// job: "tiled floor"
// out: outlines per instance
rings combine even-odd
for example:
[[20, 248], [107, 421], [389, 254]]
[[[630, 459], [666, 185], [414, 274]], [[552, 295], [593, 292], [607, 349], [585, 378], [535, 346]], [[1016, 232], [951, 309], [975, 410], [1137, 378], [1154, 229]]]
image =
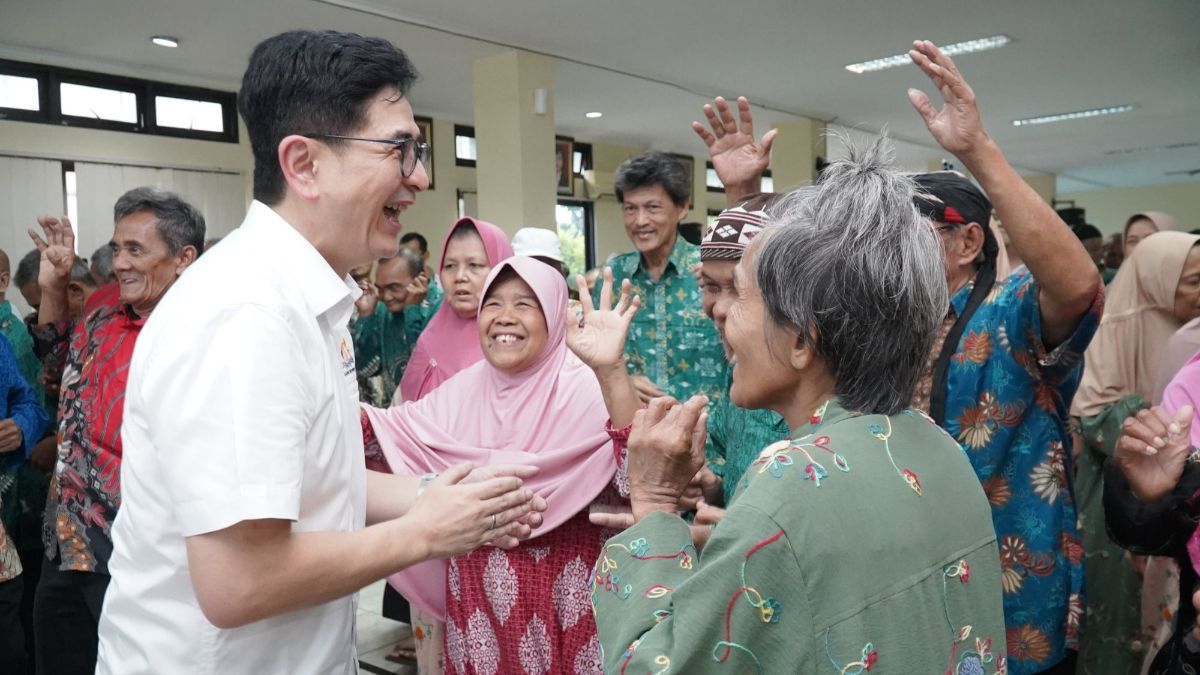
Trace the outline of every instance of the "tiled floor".
[[397, 642], [409, 635], [411, 629], [408, 625], [384, 618], [381, 614], [383, 590], [386, 582], [380, 581], [360, 591], [357, 619], [358, 647], [360, 661], [365, 667], [360, 668], [360, 673], [392, 673], [400, 675], [416, 675], [416, 668], [387, 661], [385, 657], [391, 652]]

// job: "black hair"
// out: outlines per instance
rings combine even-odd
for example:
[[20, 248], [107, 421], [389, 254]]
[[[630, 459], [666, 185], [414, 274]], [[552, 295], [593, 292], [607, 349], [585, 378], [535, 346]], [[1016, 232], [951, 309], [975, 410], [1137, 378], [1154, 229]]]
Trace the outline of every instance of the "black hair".
[[678, 158], [663, 152], [651, 152], [628, 159], [617, 168], [614, 178], [614, 190], [619, 201], [623, 203], [625, 192], [640, 188], [661, 185], [674, 204], [681, 207], [688, 202], [690, 195], [690, 179], [685, 168]]
[[426, 254], [428, 251], [428, 240], [422, 235], [415, 232], [410, 232], [403, 235], [400, 240], [400, 242], [403, 246], [411, 241], [416, 241], [418, 244], [419, 250], [422, 255]]
[[394, 87], [403, 98], [418, 77], [416, 69], [404, 53], [385, 40], [348, 33], [327, 31], [288, 31], [259, 43], [251, 55], [238, 98], [239, 110], [246, 124], [254, 158], [254, 198], [272, 206], [282, 199], [286, 183], [278, 159], [278, 147], [283, 138], [295, 134], [323, 134], [348, 135], [361, 128], [369, 100], [386, 87]]

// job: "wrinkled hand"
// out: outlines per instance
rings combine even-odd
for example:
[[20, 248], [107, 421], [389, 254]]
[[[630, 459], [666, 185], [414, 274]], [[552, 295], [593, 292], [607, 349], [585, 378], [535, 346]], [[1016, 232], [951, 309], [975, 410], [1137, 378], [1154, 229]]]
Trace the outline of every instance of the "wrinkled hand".
[[[504, 548], [512, 548], [531, 534], [531, 527], [522, 520], [539, 506], [533, 493], [522, 487], [522, 481], [514, 476], [497, 477], [471, 484], [461, 484], [474, 468], [469, 464], [460, 464], [449, 468], [429, 484], [405, 517], [416, 527], [432, 558], [448, 558], [464, 554], [486, 544], [492, 544]], [[495, 514], [496, 528], [490, 527]], [[539, 505], [545, 509], [544, 501]]]
[[701, 551], [710, 538], [714, 528], [724, 516], [725, 510], [719, 507], [711, 506], [702, 500], [698, 506], [696, 516], [690, 528], [693, 544]]
[[631, 375], [631, 381], [642, 403], [647, 404], [652, 400], [656, 398], [667, 396], [667, 394], [646, 376], [640, 375]]
[[1170, 493], [1178, 484], [1191, 451], [1190, 428], [1194, 414], [1193, 407], [1185, 405], [1179, 409], [1173, 420], [1161, 407], [1143, 410], [1126, 419], [1114, 453], [1118, 465], [1126, 477], [1135, 496], [1142, 502], [1155, 502]]
[[1197, 611], [1197, 618], [1192, 628], [1193, 639], [1200, 640], [1200, 589], [1198, 589], [1193, 592], [1192, 600], [1193, 604]]
[[639, 521], [653, 511], [675, 512], [684, 491], [704, 462], [707, 418], [705, 410], [708, 400], [703, 396], [694, 396], [683, 405], [668, 397], [656, 398], [644, 409], [636, 413], [628, 441], [628, 468], [630, 483], [630, 498], [635, 519]]
[[931, 41], [915, 41], [909, 55], [917, 66], [921, 68], [940, 92], [944, 104], [941, 110], [937, 110], [926, 93], [916, 89], [908, 89], [909, 100], [921, 116], [934, 139], [945, 149], [963, 160], [990, 141], [984, 129], [974, 92], [964, 79], [951, 59], [943, 53]]
[[771, 147], [778, 131], [772, 128], [757, 143], [754, 136], [753, 119], [748, 100], [744, 97], [737, 98], [739, 120], [735, 118], [725, 98], [717, 97], [712, 104], [705, 104], [703, 110], [711, 131], [699, 122], [693, 122], [691, 126], [707, 147], [713, 167], [728, 192], [732, 189], [743, 195], [760, 191], [761, 177], [769, 165]]
[[37, 221], [45, 235], [45, 240], [32, 227], [26, 231], [41, 254], [38, 282], [41, 289], [61, 291], [66, 288], [69, 282], [71, 270], [75, 259], [75, 235], [69, 219], [64, 216], [61, 220], [52, 216], [47, 215], [38, 217]]
[[54, 469], [57, 458], [57, 444], [55, 436], [49, 436], [38, 442], [31, 450], [29, 460], [31, 466], [35, 469], [43, 473], [50, 473]]
[[700, 504], [706, 502], [720, 502], [723, 497], [723, 479], [717, 475], [705, 464], [695, 475], [685, 491], [680, 503], [682, 510], [697, 510]]
[[23, 433], [20, 428], [12, 418], [0, 420], [0, 453], [6, 453], [18, 450], [23, 447]]
[[623, 368], [624, 348], [629, 326], [640, 305], [640, 299], [636, 296], [630, 297], [631, 285], [628, 279], [622, 281], [620, 297], [615, 309], [612, 305], [612, 292], [613, 278], [611, 268], [605, 267], [598, 307], [593, 308], [590, 293], [586, 292], [587, 286], [583, 276], [576, 276], [576, 284], [580, 292], [580, 303], [582, 307], [582, 321], [577, 321], [573, 313], [568, 313], [566, 342], [569, 348], [587, 365], [596, 371], [616, 367]]
[[359, 287], [362, 291], [362, 295], [356, 300], [355, 305], [358, 315], [364, 317], [373, 315], [376, 309], [378, 301], [378, 289], [367, 279], [363, 279], [358, 282]]
[[418, 276], [411, 281], [406, 287], [407, 295], [405, 302], [406, 306], [412, 306], [419, 305], [426, 299], [429, 289], [429, 282], [423, 270]]

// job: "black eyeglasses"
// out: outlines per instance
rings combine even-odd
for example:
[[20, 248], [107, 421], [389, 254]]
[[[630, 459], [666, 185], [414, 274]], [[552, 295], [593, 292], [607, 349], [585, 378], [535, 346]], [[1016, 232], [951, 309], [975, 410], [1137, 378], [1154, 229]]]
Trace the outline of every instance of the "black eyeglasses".
[[388, 144], [396, 148], [400, 156], [401, 172], [404, 178], [410, 177], [415, 170], [417, 163], [422, 162], [428, 157], [429, 143], [418, 142], [416, 138], [390, 139], [382, 139], [355, 137], [330, 134], [317, 134], [311, 136], [315, 138], [349, 140]]

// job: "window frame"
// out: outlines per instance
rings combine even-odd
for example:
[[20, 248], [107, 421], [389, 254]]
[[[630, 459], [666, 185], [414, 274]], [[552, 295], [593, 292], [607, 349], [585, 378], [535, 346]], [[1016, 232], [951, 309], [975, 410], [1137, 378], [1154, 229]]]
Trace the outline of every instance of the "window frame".
[[[197, 87], [9, 60], [0, 58], [0, 74], [38, 79], [40, 111], [28, 111], [0, 106], [0, 120], [22, 121], [76, 127], [231, 143], [239, 143], [237, 93]], [[60, 84], [73, 84], [131, 93], [135, 96], [138, 120], [132, 123], [62, 114]], [[202, 131], [159, 126], [156, 121], [155, 98], [161, 96], [216, 103], [222, 107], [222, 120], [225, 130], [221, 132]]]
[[584, 272], [595, 268], [596, 262], [595, 203], [590, 200], [560, 197], [556, 200], [556, 204], [568, 207], [581, 207], [584, 212], [585, 264], [586, 268]]
[[475, 127], [468, 125], [454, 124], [454, 133], [455, 139], [454, 146], [455, 162], [457, 166], [468, 167], [475, 168], [478, 162], [474, 159], [460, 158], [457, 151], [458, 147], [457, 140], [460, 137], [467, 137], [475, 139]]

